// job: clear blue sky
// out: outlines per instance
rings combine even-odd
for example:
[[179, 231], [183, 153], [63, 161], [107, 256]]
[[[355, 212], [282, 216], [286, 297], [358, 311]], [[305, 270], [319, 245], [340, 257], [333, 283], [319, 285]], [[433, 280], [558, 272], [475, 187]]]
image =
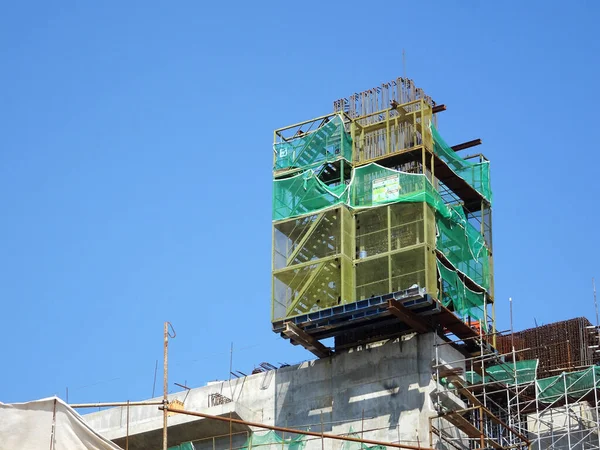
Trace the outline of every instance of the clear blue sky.
[[207, 2], [187, 1], [5, 2], [0, 15], [0, 200], [0, 289], [2, 328], [0, 402], [21, 401], [68, 392], [70, 402], [137, 400], [151, 396], [155, 362], [162, 357], [162, 323], [170, 319], [179, 335], [171, 343], [171, 381], [196, 386], [228, 376], [230, 342], [234, 342], [233, 367], [247, 373], [261, 361], [294, 363], [312, 356], [272, 334], [270, 327], [271, 165], [272, 129], [330, 112], [333, 100], [402, 75], [402, 48], [407, 54], [407, 74], [448, 110], [439, 116], [439, 130], [451, 145], [481, 136], [483, 152], [492, 160], [496, 294], [501, 329], [508, 327], [508, 296], [514, 297], [516, 329], [582, 315], [594, 320], [591, 278], [598, 275], [598, 169], [600, 161], [596, 136], [600, 101], [597, 23], [599, 2], [506, 2], [478, 1], [400, 2]]

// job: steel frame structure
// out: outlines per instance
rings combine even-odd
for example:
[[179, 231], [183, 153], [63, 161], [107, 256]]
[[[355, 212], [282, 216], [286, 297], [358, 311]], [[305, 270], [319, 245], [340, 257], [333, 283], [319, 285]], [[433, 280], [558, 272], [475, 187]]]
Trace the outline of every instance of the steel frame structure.
[[[490, 276], [490, 287], [485, 293], [485, 304], [492, 305], [491, 317], [492, 339], [495, 339], [495, 321], [491, 232], [491, 203], [459, 176], [436, 154], [429, 124], [437, 122], [436, 113], [445, 110], [445, 106], [436, 104], [409, 80], [399, 78], [389, 83], [334, 102], [335, 112], [274, 130], [274, 179], [279, 180], [296, 175], [304, 169], [300, 166], [281, 169], [276, 166], [278, 146], [292, 142], [297, 138], [310, 139], [326, 124], [339, 119], [351, 139], [351, 157], [346, 157], [343, 152], [334, 160], [325, 161], [330, 167], [329, 173], [337, 173], [335, 178], [322, 179], [325, 183], [348, 184], [351, 176], [348, 171], [372, 163], [403, 172], [423, 174], [442, 195], [446, 194], [445, 202], [462, 206], [469, 222], [480, 230], [489, 252]], [[315, 277], [306, 276], [307, 282], [319, 283], [326, 289], [336, 286], [338, 298], [328, 296], [326, 302], [316, 294], [311, 299], [298, 299], [299, 293], [304, 295], [308, 288], [281, 287], [282, 268], [275, 260], [279, 228], [286, 226], [285, 222], [298, 221], [298, 216], [273, 222], [273, 307], [272, 321], [278, 330], [283, 328], [276, 324], [294, 317], [384, 294], [409, 287], [392, 284], [391, 254], [393, 249], [388, 248], [388, 292], [358, 292], [357, 288], [361, 277], [360, 268], [370, 262], [371, 257], [361, 258], [359, 236], [356, 224], [345, 238], [353, 243], [349, 266], [345, 258], [349, 256], [345, 250], [334, 258], [340, 273], [321, 277], [320, 272], [325, 261], [317, 255], [301, 264], [310, 265], [316, 272]], [[316, 226], [288, 245], [292, 247], [327, 245], [340, 246], [322, 234], [312, 233]], [[290, 299], [285, 306], [285, 314], [276, 314], [276, 298], [280, 297], [281, 289], [287, 289]], [[426, 262], [423, 268], [428, 274], [427, 279], [438, 279], [436, 263]], [[442, 285], [438, 282], [434, 288], [429, 281], [427, 293], [435, 299], [441, 298]], [[350, 210], [346, 205], [339, 205], [335, 208], [350, 211], [353, 223], [365, 212]], [[480, 139], [455, 146], [457, 151], [480, 144]], [[323, 211], [305, 215], [318, 223]], [[465, 284], [477, 290], [482, 288], [467, 278]], [[425, 224], [425, 229], [436, 227], [430, 218]], [[388, 237], [394, 224], [390, 223], [388, 214], [387, 232]], [[436, 255], [435, 246], [429, 243], [429, 251]], [[288, 264], [284, 270], [301, 269]], [[321, 239], [320, 243], [312, 242], [316, 238]], [[483, 161], [484, 155], [476, 155]], [[355, 288], [348, 290], [351, 283]]]

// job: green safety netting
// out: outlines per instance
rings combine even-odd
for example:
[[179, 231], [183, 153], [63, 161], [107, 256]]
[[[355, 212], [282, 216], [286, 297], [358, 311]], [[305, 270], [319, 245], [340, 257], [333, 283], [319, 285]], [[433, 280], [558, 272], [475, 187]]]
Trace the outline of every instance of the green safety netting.
[[438, 216], [437, 220], [438, 236], [436, 247], [442, 252], [455, 268], [467, 276], [476, 283], [484, 288], [489, 290], [490, 282], [489, 253], [482, 235], [475, 227], [468, 222], [461, 206], [450, 207], [450, 217]]
[[[468, 221], [461, 205], [450, 205], [446, 203], [436, 188], [425, 175], [402, 172], [372, 163], [352, 169], [350, 178], [344, 179], [342, 164], [331, 169], [339, 175], [336, 182], [326, 184], [319, 178], [327, 162], [341, 158], [351, 160], [351, 141], [344, 129], [342, 118], [337, 116], [313, 132], [276, 145], [276, 170], [297, 167], [305, 169], [292, 177], [275, 179], [273, 187], [273, 220], [278, 221], [315, 213], [341, 205], [354, 209], [370, 208], [388, 204], [407, 202], [425, 202], [435, 210], [437, 231], [436, 247], [456, 270], [450, 270], [440, 264], [440, 273], [444, 286], [444, 302], [449, 305], [461, 316], [478, 320], [487, 332], [485, 294], [468, 289], [458, 275], [457, 271], [485, 290], [489, 290], [491, 282], [488, 250], [481, 232]], [[444, 142], [432, 125], [436, 154], [486, 198], [491, 201], [488, 163], [472, 163], [461, 158]]]
[[412, 202], [426, 202], [442, 215], [449, 217], [450, 212], [437, 191], [425, 175], [402, 172], [384, 167], [374, 163], [354, 169], [349, 191], [348, 205], [353, 208], [374, 207], [389, 203]]
[[474, 163], [460, 157], [442, 138], [433, 124], [430, 124], [431, 131], [434, 142], [434, 151], [457, 175], [463, 179], [489, 201], [492, 202], [492, 194], [490, 180], [489, 161], [485, 161]]
[[[367, 444], [360, 442], [344, 441], [341, 447], [341, 450], [386, 450], [387, 448], [386, 446], [378, 445], [368, 446]], [[361, 438], [360, 433], [354, 432], [352, 427], [350, 427], [350, 431], [347, 436], [355, 438]]]
[[583, 397], [594, 389], [600, 388], [600, 367], [596, 366], [592, 366], [584, 370], [567, 373], [552, 377], [537, 380], [538, 398], [541, 401], [547, 403], [553, 403], [560, 400], [578, 401]]
[[[320, 181], [311, 169], [291, 177], [275, 180], [273, 192], [273, 220], [280, 220], [320, 211], [341, 204], [357, 209], [374, 207], [392, 203], [413, 202], [427, 202], [436, 212], [436, 221], [438, 234], [436, 247], [441, 251], [454, 267], [484, 289], [489, 289], [490, 283], [489, 254], [481, 233], [468, 222], [461, 206], [447, 206], [425, 175], [401, 172], [372, 163], [353, 170], [353, 175], [348, 184], [326, 185]], [[453, 286], [457, 283], [452, 279], [443, 278]], [[461, 298], [473, 296], [465, 294]], [[462, 306], [454, 305], [463, 311]], [[473, 314], [479, 314], [474, 309]]]
[[442, 304], [447, 307], [451, 307], [458, 316], [465, 318], [469, 317], [480, 322], [484, 330], [487, 330], [487, 324], [485, 306], [485, 294], [472, 291], [462, 281], [456, 271], [447, 268], [438, 260], [438, 267], [442, 281]]
[[512, 385], [518, 385], [533, 382], [536, 378], [538, 363], [538, 359], [526, 360], [499, 364], [485, 368], [487, 376], [483, 377], [478, 373], [471, 371], [465, 373], [465, 379], [472, 384], [481, 384], [485, 381], [486, 383], [493, 382], [499, 382]]
[[192, 442], [188, 442], [175, 446], [169, 447], [168, 450], [195, 450], [193, 445]]
[[251, 450], [257, 448], [261, 450], [303, 450], [306, 444], [305, 435], [299, 435], [296, 437], [288, 439], [284, 439], [274, 431], [267, 431], [269, 432], [259, 434], [255, 433], [251, 434], [244, 445], [240, 450]]
[[318, 179], [313, 170], [308, 170], [304, 172], [289, 178], [275, 180], [273, 188], [273, 220], [279, 220], [316, 212], [342, 203], [347, 204], [348, 200], [348, 186], [344, 184], [340, 184], [336, 186], [328, 186]]
[[352, 141], [349, 135], [345, 130], [341, 116], [335, 115], [315, 130], [298, 136], [293, 137], [286, 141], [274, 144], [275, 157], [274, 170], [298, 168], [306, 168], [343, 158], [352, 161]]
[[450, 217], [451, 212], [445, 204], [426, 176], [421, 174], [412, 174], [389, 169], [372, 163], [353, 170], [352, 178], [348, 184], [326, 185], [318, 179], [314, 171], [308, 170], [292, 177], [274, 180], [273, 193], [273, 220], [280, 220], [314, 212], [340, 204], [355, 208], [372, 207], [390, 203], [409, 202], [428, 202], [441, 216]]

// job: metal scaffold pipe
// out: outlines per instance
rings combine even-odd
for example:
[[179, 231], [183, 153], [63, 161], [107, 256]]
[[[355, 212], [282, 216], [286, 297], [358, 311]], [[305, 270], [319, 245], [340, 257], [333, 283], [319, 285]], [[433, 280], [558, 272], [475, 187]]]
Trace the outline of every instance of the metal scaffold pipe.
[[155, 406], [162, 405], [164, 401], [141, 401], [137, 402], [131, 401], [133, 402], [116, 402], [94, 403], [90, 403], [68, 404], [72, 408], [94, 408], [109, 407], [132, 406]]
[[325, 439], [330, 439], [384, 446], [388, 447], [411, 450], [433, 450], [432, 448], [419, 446], [366, 439], [322, 433], [289, 428], [246, 421], [239, 419], [211, 415], [192, 411], [188, 411], [181, 409], [177, 409], [161, 406], [159, 408], [169, 412], [182, 414], [209, 419], [238, 424], [253, 427], [266, 429], [275, 431], [279, 431], [283, 433], [298, 434], [317, 437]]

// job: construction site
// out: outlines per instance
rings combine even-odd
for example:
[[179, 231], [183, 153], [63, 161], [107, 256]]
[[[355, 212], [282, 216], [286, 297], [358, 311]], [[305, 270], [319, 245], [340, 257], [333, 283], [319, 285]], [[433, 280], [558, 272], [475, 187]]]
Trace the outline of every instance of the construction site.
[[[491, 162], [481, 153], [482, 139], [447, 144], [437, 116], [451, 113], [451, 106], [436, 102], [411, 80], [403, 77], [333, 101], [331, 111], [315, 111], [316, 117], [274, 130], [272, 184], [272, 274], [271, 322], [273, 332], [314, 355], [313, 360], [296, 365], [261, 364], [252, 374], [232, 373], [228, 378], [199, 387], [182, 386], [181, 392], [168, 393], [168, 343], [174, 332], [164, 323], [164, 394], [146, 401], [69, 405], [80, 410], [86, 425], [122, 449], [220, 450], [511, 449], [600, 449], [600, 328], [583, 316], [520, 331], [496, 322], [492, 205]], [[89, 413], [89, 407], [106, 407]]]

